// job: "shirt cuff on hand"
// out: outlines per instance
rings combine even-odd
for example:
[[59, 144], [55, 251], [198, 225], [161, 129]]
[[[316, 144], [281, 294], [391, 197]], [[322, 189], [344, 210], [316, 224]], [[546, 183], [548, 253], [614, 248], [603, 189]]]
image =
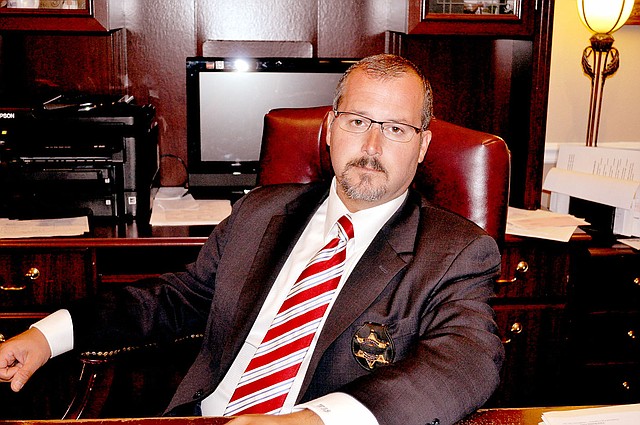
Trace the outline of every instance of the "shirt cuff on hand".
[[35, 323], [31, 326], [43, 333], [49, 345], [51, 352], [51, 358], [72, 350], [74, 345], [73, 334], [73, 325], [69, 310], [62, 309], [55, 312]]
[[295, 406], [294, 410], [304, 409], [305, 408], [311, 410], [321, 418], [325, 425], [341, 425], [347, 423], [357, 423], [361, 425], [379, 425], [375, 417], [368, 408], [351, 396], [345, 393], [331, 393], [324, 396], [302, 404]]

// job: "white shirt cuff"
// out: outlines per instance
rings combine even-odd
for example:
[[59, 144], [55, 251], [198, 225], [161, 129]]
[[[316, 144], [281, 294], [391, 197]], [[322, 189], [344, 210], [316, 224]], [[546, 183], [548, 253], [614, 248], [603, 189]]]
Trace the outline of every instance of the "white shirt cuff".
[[345, 393], [331, 393], [306, 403], [295, 406], [294, 410], [304, 409], [305, 408], [310, 410], [317, 414], [326, 425], [342, 425], [346, 423], [357, 423], [361, 425], [379, 425], [375, 417], [368, 408], [351, 396]]
[[74, 345], [73, 334], [73, 323], [69, 312], [65, 308], [55, 312], [30, 326], [37, 328], [45, 337], [49, 345], [51, 352], [51, 358], [72, 350]]

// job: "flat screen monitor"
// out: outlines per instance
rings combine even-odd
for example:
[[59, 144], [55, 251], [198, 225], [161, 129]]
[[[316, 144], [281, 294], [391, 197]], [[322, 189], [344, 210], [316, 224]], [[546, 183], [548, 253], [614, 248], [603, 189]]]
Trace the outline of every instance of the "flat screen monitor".
[[189, 187], [192, 193], [223, 195], [228, 192], [238, 194], [255, 186], [261, 145], [264, 116], [271, 109], [287, 107], [312, 107], [332, 104], [335, 88], [342, 74], [355, 61], [350, 59], [290, 58], [244, 58], [192, 57], [187, 59], [187, 130]]

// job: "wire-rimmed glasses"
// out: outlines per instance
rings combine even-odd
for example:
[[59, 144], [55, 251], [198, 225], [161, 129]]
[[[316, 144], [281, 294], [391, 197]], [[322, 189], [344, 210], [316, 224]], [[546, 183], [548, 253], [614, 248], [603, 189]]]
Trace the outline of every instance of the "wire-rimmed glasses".
[[421, 129], [410, 124], [387, 121], [377, 121], [362, 115], [356, 113], [345, 111], [333, 111], [339, 126], [342, 130], [352, 133], [360, 134], [368, 131], [374, 123], [379, 125], [382, 135], [393, 142], [406, 143], [412, 139], [414, 135], [420, 133]]

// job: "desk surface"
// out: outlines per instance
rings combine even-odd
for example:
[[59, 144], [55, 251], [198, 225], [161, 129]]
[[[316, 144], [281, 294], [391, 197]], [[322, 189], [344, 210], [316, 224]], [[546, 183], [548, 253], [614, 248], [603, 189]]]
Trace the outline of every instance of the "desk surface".
[[214, 226], [181, 226], [153, 227], [147, 224], [139, 224], [135, 222], [127, 223], [90, 223], [90, 231], [82, 236], [48, 237], [16, 239], [0, 239], [0, 248], [42, 247], [85, 248], [129, 246], [151, 247], [158, 246], [200, 246], [204, 244], [212, 230]]
[[[0, 239], [0, 248], [43, 247], [64, 247], [68, 248], [134, 246], [148, 247], [159, 246], [200, 246], [204, 244], [215, 226], [210, 225], [194, 226], [166, 226], [157, 227], [151, 226], [147, 223], [129, 222], [120, 222], [107, 219], [92, 219], [90, 223], [90, 232], [80, 236], [50, 237], [15, 239]], [[505, 243], [515, 244], [528, 239], [520, 236], [505, 235]], [[576, 232], [571, 241], [590, 241], [591, 237], [583, 232]]]
[[458, 423], [458, 425], [538, 425], [542, 420], [541, 416], [543, 412], [555, 410], [568, 409], [567, 407], [554, 407], [550, 408], [513, 408], [491, 409], [482, 409], [463, 420]]
[[[150, 418], [128, 419], [97, 419], [66, 421], [55, 420], [47, 421], [37, 421], [33, 420], [17, 421], [12, 420], [6, 421], [0, 420], [0, 425], [13, 425], [64, 424], [83, 425], [84, 422], [88, 425], [222, 425], [230, 420], [227, 418], [213, 418], [189, 417], [187, 418]], [[576, 407], [552, 407], [550, 408], [516, 408], [494, 409], [482, 409], [457, 424], [460, 425], [538, 425], [541, 421], [541, 414], [546, 411], [571, 409]]]

